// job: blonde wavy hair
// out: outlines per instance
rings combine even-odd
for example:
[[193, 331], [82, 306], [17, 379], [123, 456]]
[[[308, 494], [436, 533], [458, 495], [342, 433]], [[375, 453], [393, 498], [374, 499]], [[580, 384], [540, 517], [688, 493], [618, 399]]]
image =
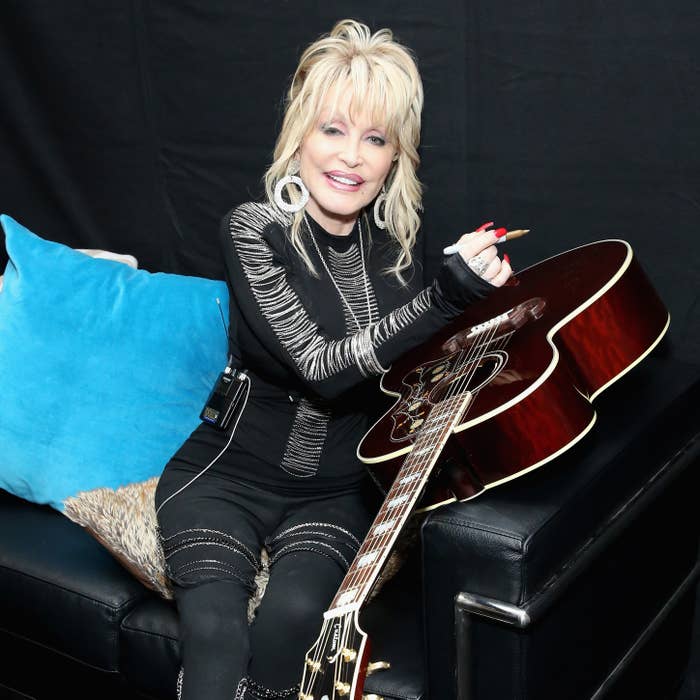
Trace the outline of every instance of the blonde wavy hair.
[[[402, 282], [401, 272], [412, 264], [412, 250], [420, 224], [419, 212], [422, 208], [422, 186], [415, 173], [420, 161], [417, 150], [420, 139], [423, 87], [416, 64], [409, 49], [395, 41], [390, 29], [381, 29], [373, 34], [366, 25], [354, 20], [347, 19], [337, 22], [332, 30], [307, 47], [301, 57], [286, 97], [283, 123], [274, 149], [273, 160], [264, 177], [267, 199], [275, 208], [274, 191], [279, 180], [294, 172], [296, 156], [305, 138], [316, 125], [328, 98], [337, 100], [343, 86], [343, 95], [349, 92], [350, 113], [365, 109], [372, 119], [385, 125], [387, 139], [397, 148], [397, 156], [385, 181], [386, 199], [384, 210], [387, 231], [399, 244], [400, 252], [394, 265], [389, 270]], [[303, 209], [294, 215], [290, 233], [291, 242], [312, 273], [316, 272], [302, 241], [301, 228], [303, 213]], [[287, 194], [294, 202], [298, 197], [295, 187], [290, 187]]]

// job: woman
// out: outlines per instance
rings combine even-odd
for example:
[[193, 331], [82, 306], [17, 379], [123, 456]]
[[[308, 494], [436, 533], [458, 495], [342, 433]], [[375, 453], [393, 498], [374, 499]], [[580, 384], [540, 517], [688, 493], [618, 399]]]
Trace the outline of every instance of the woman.
[[[428, 338], [477, 299], [508, 280], [511, 266], [497, 256], [494, 230], [462, 236], [460, 252], [450, 257], [429, 287], [417, 290], [411, 251], [418, 231], [421, 188], [415, 173], [423, 96], [420, 77], [410, 53], [386, 29], [373, 34], [362, 23], [343, 21], [304, 51], [289, 91], [283, 125], [266, 178], [267, 201], [242, 204], [223, 218], [221, 236], [230, 289], [230, 346], [233, 364], [246, 370], [249, 379], [243, 412], [226, 432], [204, 424], [191, 435], [164, 470], [156, 496], [162, 540], [180, 617], [183, 669], [179, 681], [182, 699], [296, 698], [305, 653], [316, 637], [323, 615], [369, 527], [375, 507], [364, 496], [365, 472], [356, 457], [357, 444], [370, 425], [370, 407], [377, 404], [378, 379], [396, 357]], [[269, 551], [270, 577], [264, 597], [249, 628], [245, 614], [263, 546]]]

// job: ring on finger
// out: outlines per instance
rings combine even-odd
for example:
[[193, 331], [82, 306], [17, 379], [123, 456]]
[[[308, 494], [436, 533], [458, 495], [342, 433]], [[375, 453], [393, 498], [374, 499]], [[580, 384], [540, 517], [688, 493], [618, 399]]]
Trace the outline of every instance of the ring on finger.
[[499, 258], [495, 258], [491, 260], [482, 276], [485, 280], [490, 281], [497, 276], [501, 268], [501, 264]]
[[490, 262], [485, 259], [481, 254], [473, 257], [468, 260], [467, 264], [473, 272], [477, 275], [481, 277], [489, 266]]

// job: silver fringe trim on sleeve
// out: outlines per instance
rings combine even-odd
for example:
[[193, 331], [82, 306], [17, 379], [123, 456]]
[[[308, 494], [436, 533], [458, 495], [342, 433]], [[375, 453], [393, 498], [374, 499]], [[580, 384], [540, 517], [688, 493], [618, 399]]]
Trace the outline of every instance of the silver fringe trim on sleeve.
[[431, 305], [429, 290], [424, 290], [410, 302], [392, 312], [366, 328], [341, 340], [330, 340], [321, 335], [317, 326], [312, 320], [287, 281], [285, 269], [274, 261], [272, 251], [261, 233], [272, 222], [286, 227], [288, 220], [280, 218], [269, 205], [250, 202], [237, 207], [230, 219], [230, 233], [245, 274], [260, 309], [281, 344], [289, 354], [307, 381], [321, 381], [353, 365], [357, 366], [363, 376], [382, 374], [385, 370], [377, 360], [376, 349], [384, 342], [420, 317]]

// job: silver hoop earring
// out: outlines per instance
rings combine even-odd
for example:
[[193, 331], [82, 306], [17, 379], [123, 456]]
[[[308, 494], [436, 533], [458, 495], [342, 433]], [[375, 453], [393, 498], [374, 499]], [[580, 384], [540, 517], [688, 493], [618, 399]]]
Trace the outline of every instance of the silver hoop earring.
[[382, 230], [386, 229], [386, 220], [381, 218], [381, 209], [384, 205], [386, 201], [387, 197], [385, 188], [382, 186], [382, 190], [375, 200], [373, 211], [374, 221], [377, 227]]
[[[306, 204], [309, 198], [309, 192], [300, 177], [293, 175], [286, 175], [277, 182], [274, 192], [274, 199], [277, 206], [282, 210], [286, 212], [293, 213], [300, 211]], [[289, 184], [293, 184], [297, 185], [300, 191], [300, 200], [296, 202], [289, 202], [285, 201], [282, 195], [283, 188]]]

